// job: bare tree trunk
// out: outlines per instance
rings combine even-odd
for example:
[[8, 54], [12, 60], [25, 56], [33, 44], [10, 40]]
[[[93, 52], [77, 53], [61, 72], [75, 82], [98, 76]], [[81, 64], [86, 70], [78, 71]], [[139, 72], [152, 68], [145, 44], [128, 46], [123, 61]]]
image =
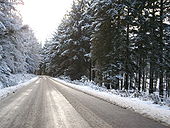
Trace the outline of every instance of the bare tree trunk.
[[162, 96], [163, 96], [163, 87], [164, 89], [163, 84], [163, 76], [164, 78], [163, 73], [163, 66], [162, 68], [163, 60], [163, 56], [162, 58], [163, 54], [163, 0], [160, 0], [160, 42], [159, 40], [160, 46], [160, 77], [159, 75], [160, 80], [159, 85], [159, 95]]
[[142, 91], [146, 92], [146, 84], [145, 73], [145, 69], [143, 67], [143, 69], [142, 76], [143, 74], [142, 79]]
[[141, 63], [142, 59], [141, 61], [141, 56], [140, 54], [139, 63], [139, 70], [138, 83], [138, 90], [140, 93], [141, 87], [141, 79], [142, 75], [141, 68], [142, 64], [141, 66], [142, 62]]
[[150, 78], [149, 89], [149, 93], [153, 93], [153, 65], [151, 61], [150, 64]]
[[[129, 34], [130, 28], [129, 23], [127, 23], [127, 27], [126, 38], [126, 53], [125, 57], [126, 55], [125, 62], [125, 73], [126, 71], [125, 76], [125, 81], [124, 85], [126, 90], [128, 90], [129, 84], [129, 42], [130, 42], [129, 38]], [[128, 7], [128, 15], [129, 17], [129, 12], [130, 10]]]

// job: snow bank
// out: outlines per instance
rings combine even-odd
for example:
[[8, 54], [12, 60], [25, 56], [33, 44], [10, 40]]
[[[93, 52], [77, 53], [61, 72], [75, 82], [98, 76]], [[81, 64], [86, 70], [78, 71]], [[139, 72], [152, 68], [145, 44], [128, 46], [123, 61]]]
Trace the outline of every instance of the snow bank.
[[33, 74], [10, 74], [9, 76], [5, 78], [6, 80], [4, 82], [0, 81], [0, 89], [7, 87], [14, 86], [21, 83], [25, 82], [37, 76]]
[[[11, 93], [16, 91], [18, 89], [29, 84], [30, 83], [38, 79], [38, 77], [35, 77], [35, 76], [36, 75], [34, 75], [25, 74], [24, 77], [25, 75], [25, 79], [22, 77], [23, 78], [21, 79], [18, 78], [22, 78], [20, 77], [19, 76], [22, 76], [20, 75], [12, 76], [10, 77], [14, 79], [15, 79], [16, 83], [17, 81], [18, 80], [18, 85], [13, 86], [4, 88], [2, 89], [0, 89], [0, 99], [4, 98], [5, 97]], [[33, 79], [33, 75], [34, 76], [34, 77]], [[17, 78], [17, 76], [19, 77]], [[27, 75], [27, 79], [26, 77]], [[25, 82], [26, 81], [28, 82]], [[24, 82], [26, 83], [23, 83]]]
[[69, 83], [68, 81], [59, 79], [58, 78], [54, 78], [54, 80], [55, 80], [66, 85], [76, 89], [82, 91], [86, 93], [102, 99], [119, 106], [130, 109], [136, 112], [153, 119], [166, 124], [170, 125], [170, 108], [167, 106], [162, 106], [155, 104], [154, 105], [152, 101], [143, 101], [138, 98], [124, 97], [119, 96], [121, 95], [117, 95], [111, 92], [104, 88], [100, 87], [97, 86], [90, 82], [88, 87], [86, 82], [84, 83], [78, 82], [75, 84]]

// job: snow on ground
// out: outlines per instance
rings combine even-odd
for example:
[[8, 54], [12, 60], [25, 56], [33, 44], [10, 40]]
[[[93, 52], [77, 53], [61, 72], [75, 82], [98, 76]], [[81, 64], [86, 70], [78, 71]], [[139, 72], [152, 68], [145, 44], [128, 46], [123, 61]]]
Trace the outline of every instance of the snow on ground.
[[161, 106], [157, 104], [153, 104], [153, 101], [143, 101], [138, 98], [124, 97], [119, 96], [121, 95], [117, 95], [112, 92], [111, 92], [104, 88], [96, 86], [96, 85], [91, 82], [88, 82], [84, 81], [84, 83], [82, 82], [75, 81], [74, 83], [70, 83], [70, 81], [66, 79], [65, 80], [57, 79], [59, 78], [54, 78], [54, 80], [58, 80], [57, 81], [62, 83], [66, 85], [81, 91], [99, 98], [103, 99], [116, 105], [121, 106], [121, 107], [130, 109], [145, 116], [153, 119], [166, 124], [170, 125], [170, 107], [166, 106]]
[[11, 83], [12, 84], [14, 84], [9, 86], [12, 86], [16, 85], [22, 83], [23, 83], [37, 76], [33, 74], [13, 74], [8, 77], [10, 78], [8, 78]]
[[1, 99], [9, 95], [9, 94], [14, 92], [18, 89], [29, 84], [30, 83], [38, 79], [39, 78], [34, 75], [30, 74], [15, 74], [17, 75], [12, 75], [10, 76], [10, 80], [15, 83], [18, 83], [14, 86], [12, 86], [0, 89], [0, 99]]
[[[11, 74], [6, 76], [4, 81], [1, 81], [1, 78], [0, 80], [0, 89], [7, 87], [14, 86], [21, 83], [25, 82], [37, 76], [33, 74]], [[1, 75], [0, 73], [0, 79], [1, 77]]]

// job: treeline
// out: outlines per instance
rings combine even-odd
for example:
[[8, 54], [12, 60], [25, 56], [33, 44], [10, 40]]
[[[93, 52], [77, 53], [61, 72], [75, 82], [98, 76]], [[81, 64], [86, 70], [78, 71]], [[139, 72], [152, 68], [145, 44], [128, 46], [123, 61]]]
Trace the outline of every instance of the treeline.
[[26, 25], [22, 25], [22, 19], [19, 13], [16, 8], [17, 6], [17, 1], [5, 0], [0, 0], [0, 87], [10, 86], [12, 82], [8, 80], [8, 78], [11, 74], [24, 73], [35, 73], [39, 65], [40, 58], [39, 53], [39, 51], [41, 47], [34, 35], [33, 31]]
[[69, 76], [72, 80], [77, 79], [81, 79], [82, 76], [86, 76], [100, 85], [105, 85], [108, 89], [111, 88], [125, 90], [134, 89], [139, 91], [148, 91], [151, 93], [158, 91], [161, 96], [166, 95], [170, 96], [170, 0], [74, 0], [71, 11], [63, 18], [62, 22], [55, 33], [53, 34], [53, 38], [46, 43], [43, 50], [44, 61], [41, 65], [41, 69], [42, 73], [53, 76], [60, 76], [62, 75]]

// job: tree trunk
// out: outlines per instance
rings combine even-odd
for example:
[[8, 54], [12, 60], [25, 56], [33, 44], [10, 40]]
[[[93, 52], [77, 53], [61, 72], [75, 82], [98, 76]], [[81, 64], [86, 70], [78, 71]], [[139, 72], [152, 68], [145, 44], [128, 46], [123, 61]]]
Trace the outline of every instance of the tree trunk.
[[91, 82], [92, 78], [92, 61], [90, 59], [89, 66], [89, 79]]
[[119, 88], [119, 78], [117, 78], [116, 83], [116, 90], [120, 89]]
[[128, 83], [129, 78], [127, 77], [129, 77], [128, 73], [125, 73], [125, 80], [124, 84], [125, 90], [128, 90], [128, 85], [129, 81]]
[[142, 79], [142, 91], [146, 92], [146, 87], [145, 74], [145, 69], [143, 67], [143, 69], [142, 76], [143, 74]]
[[121, 91], [123, 88], [123, 79], [121, 79]]
[[150, 79], [149, 88], [149, 92], [150, 94], [153, 93], [153, 65], [151, 61], [150, 63]]
[[160, 76], [159, 89], [159, 95], [162, 96], [163, 96], [163, 76], [164, 78], [163, 73], [163, 66], [162, 68], [163, 60], [163, 56], [162, 58], [163, 54], [163, 0], [160, 0], [160, 42], [159, 40], [160, 46], [160, 74], [159, 78]]
[[[129, 82], [129, 41], [130, 43], [129, 36], [129, 29], [130, 31], [129, 27], [130, 29], [129, 23], [127, 23], [127, 27], [126, 38], [126, 53], [125, 57], [126, 55], [125, 62], [125, 73], [126, 71], [125, 76], [125, 84], [124, 87], [125, 85], [125, 90], [128, 90]], [[129, 18], [129, 13], [130, 9], [128, 6], [128, 16]]]
[[138, 83], [138, 90], [140, 93], [141, 87], [141, 83], [142, 71], [141, 73], [142, 61], [141, 63], [142, 59], [141, 61], [141, 56], [140, 54], [139, 63], [139, 70]]

